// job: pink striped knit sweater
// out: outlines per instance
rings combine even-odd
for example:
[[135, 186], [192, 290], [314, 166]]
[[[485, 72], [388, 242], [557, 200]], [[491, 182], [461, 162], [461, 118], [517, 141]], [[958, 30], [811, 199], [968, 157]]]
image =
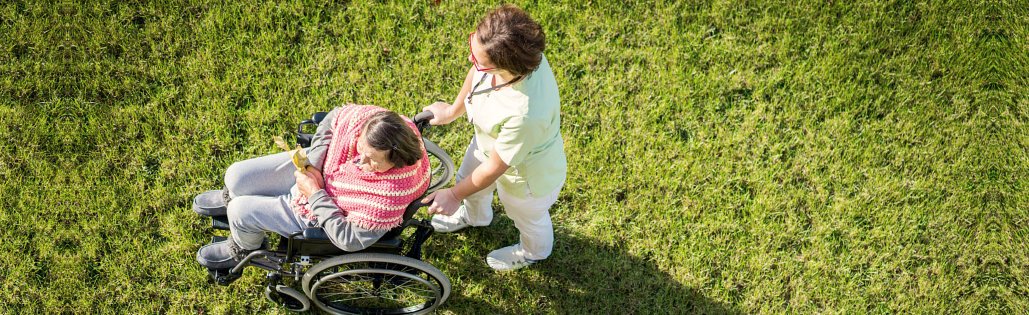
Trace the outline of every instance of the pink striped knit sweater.
[[[332, 128], [333, 136], [327, 150], [323, 170], [326, 194], [333, 200], [347, 220], [363, 228], [373, 230], [390, 229], [400, 225], [407, 205], [423, 194], [427, 189], [429, 182], [429, 165], [424, 145], [422, 149], [422, 157], [416, 164], [400, 168], [395, 167], [385, 172], [365, 172], [357, 165], [351, 162], [357, 157], [357, 139], [366, 121], [371, 115], [386, 110], [375, 106], [357, 105], [347, 105], [339, 109]], [[308, 209], [306, 197], [299, 195], [292, 200], [294, 211], [309, 219], [313, 219], [313, 213]], [[403, 118], [420, 138], [417, 127], [409, 119]]]

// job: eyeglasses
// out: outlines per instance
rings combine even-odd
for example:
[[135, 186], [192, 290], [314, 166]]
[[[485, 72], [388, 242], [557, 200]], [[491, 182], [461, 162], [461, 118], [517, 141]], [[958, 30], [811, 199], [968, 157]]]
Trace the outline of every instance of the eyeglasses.
[[469, 40], [468, 38], [470, 55], [473, 62], [473, 66], [477, 69], [475, 70], [482, 72], [491, 70], [495, 69], [495, 67], [491, 68], [480, 68], [480, 66], [471, 48], [472, 36], [476, 33], [472, 31], [469, 35]]

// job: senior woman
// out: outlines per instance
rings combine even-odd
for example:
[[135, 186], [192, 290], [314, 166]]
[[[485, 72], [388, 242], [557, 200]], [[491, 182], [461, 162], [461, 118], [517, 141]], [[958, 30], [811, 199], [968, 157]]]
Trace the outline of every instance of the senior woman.
[[247, 253], [263, 247], [266, 231], [288, 236], [309, 227], [322, 227], [333, 244], [346, 251], [358, 251], [374, 243], [392, 228], [400, 225], [406, 206], [426, 192], [429, 180], [429, 168], [427, 155], [416, 127], [411, 121], [395, 113], [375, 106], [347, 105], [331, 110], [320, 124], [308, 152], [311, 164], [306, 170], [295, 170], [288, 153], [274, 154], [235, 163], [226, 170], [224, 190], [207, 191], [194, 199], [194, 210], [203, 215], [228, 215], [231, 238], [204, 246], [197, 253], [197, 262], [211, 269], [233, 268]]
[[452, 232], [471, 226], [484, 226], [491, 223], [493, 214], [492, 203], [494, 190], [498, 191], [499, 199], [520, 233], [519, 243], [492, 251], [485, 260], [491, 268], [501, 271], [514, 270], [546, 258], [551, 254], [554, 238], [549, 209], [555, 203], [566, 178], [566, 162], [560, 130], [560, 101], [557, 84], [549, 64], [543, 54], [545, 39], [542, 28], [518, 7], [504, 5], [488, 13], [469, 36], [470, 53], [468, 59], [472, 64], [454, 104], [439, 102], [424, 108], [433, 112], [435, 117], [430, 123], [436, 125], [448, 124], [467, 112], [469, 120], [474, 127], [474, 133], [459, 169], [456, 186], [431, 194], [422, 202], [433, 201], [428, 211], [434, 214], [432, 222], [436, 232]]

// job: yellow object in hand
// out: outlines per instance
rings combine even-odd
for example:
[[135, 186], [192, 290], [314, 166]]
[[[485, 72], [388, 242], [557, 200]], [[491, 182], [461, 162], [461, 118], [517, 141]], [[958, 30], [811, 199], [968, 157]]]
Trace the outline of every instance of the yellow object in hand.
[[289, 152], [292, 162], [298, 170], [305, 170], [307, 166], [311, 165], [305, 150], [298, 145], [296, 145], [296, 149], [290, 149], [288, 145], [282, 137], [277, 136], [272, 138], [278, 147], [284, 150]]

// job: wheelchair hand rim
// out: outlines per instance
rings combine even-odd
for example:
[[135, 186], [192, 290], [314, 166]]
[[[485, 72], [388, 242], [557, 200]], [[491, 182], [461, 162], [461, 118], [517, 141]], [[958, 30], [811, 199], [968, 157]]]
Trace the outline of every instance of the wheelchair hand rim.
[[[367, 274], [372, 273], [393, 275], [402, 277], [419, 282], [432, 289], [433, 298], [422, 303], [393, 310], [385, 313], [406, 314], [414, 313], [429, 310], [437, 303], [434, 303], [442, 298], [442, 289], [436, 285], [427, 280], [410, 273], [400, 271], [384, 269], [365, 268], [363, 269], [355, 269], [338, 272], [318, 279], [311, 288], [308, 294], [309, 298], [317, 305], [323, 309], [329, 310], [330, 307], [317, 298], [317, 293], [322, 284], [337, 278], [349, 275]], [[331, 310], [336, 310], [339, 308], [332, 306]]]

